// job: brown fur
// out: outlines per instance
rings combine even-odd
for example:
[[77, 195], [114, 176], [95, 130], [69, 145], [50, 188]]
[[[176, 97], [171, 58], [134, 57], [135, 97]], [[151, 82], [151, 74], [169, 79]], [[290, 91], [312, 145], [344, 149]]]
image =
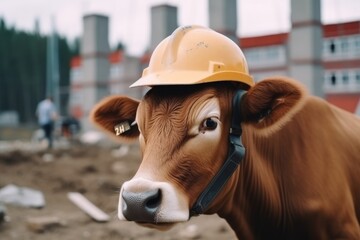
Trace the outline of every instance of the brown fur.
[[122, 135], [122, 138], [118, 138], [115, 134], [114, 126], [124, 121], [128, 121], [130, 124], [134, 122], [137, 108], [139, 101], [125, 97], [121, 96], [112, 96], [105, 98], [96, 105], [92, 110], [90, 114], [90, 121], [109, 135], [112, 139], [126, 143], [131, 142], [133, 138], [138, 136], [139, 132], [137, 128], [132, 127], [130, 131], [126, 132]]
[[[245, 158], [238, 169], [208, 210], [207, 214], [217, 213], [227, 220], [240, 239], [360, 239], [360, 120], [353, 115], [335, 107], [318, 98], [309, 96], [302, 86], [295, 82], [285, 78], [278, 77], [261, 81], [249, 90], [239, 110], [243, 117], [243, 143], [247, 150]], [[231, 101], [235, 91], [239, 86], [222, 83], [193, 86], [155, 87], [145, 97], [139, 106], [137, 120], [143, 136], [140, 140], [143, 158], [140, 168], [152, 168], [160, 180], [170, 181], [180, 187], [189, 197], [189, 209], [226, 158], [228, 143], [227, 139], [231, 112]], [[221, 105], [222, 139], [218, 146], [207, 146], [203, 143], [197, 142], [186, 134], [194, 109], [201, 108], [201, 102], [211, 96], [217, 96]], [[120, 97], [107, 100], [96, 107], [91, 116], [102, 128], [111, 132], [114, 124], [124, 119], [134, 119], [138, 102]], [[119, 138], [129, 140], [137, 136], [137, 129], [133, 129], [127, 134], [121, 135]], [[195, 150], [189, 144], [198, 146]]]
[[[156, 170], [158, 176], [163, 180], [176, 182], [187, 194], [194, 196], [198, 196], [204, 187], [210, 180], [222, 163], [219, 159], [224, 158], [228, 150], [220, 146], [214, 146], [213, 152], [217, 151], [219, 155], [207, 156], [209, 146], [198, 146], [199, 150], [204, 149], [202, 154], [187, 151], [191, 136], [187, 136], [188, 126], [193, 125], [192, 121], [195, 114], [192, 110], [200, 108], [202, 103], [207, 99], [214, 97], [227, 100], [221, 103], [223, 109], [227, 109], [221, 117], [222, 121], [226, 122], [228, 117], [230, 98], [230, 85], [222, 86], [218, 84], [211, 84], [212, 87], [200, 85], [190, 89], [187, 87], [160, 87], [150, 90], [146, 95], [143, 102], [139, 105], [138, 112], [139, 116], [138, 121], [139, 128], [144, 130], [143, 135], [145, 144], [140, 144], [143, 155], [143, 163], [139, 168], [149, 168], [150, 163]], [[222, 142], [227, 143], [227, 134], [224, 133]], [[204, 162], [204, 156], [206, 156], [206, 162]], [[195, 197], [191, 202], [195, 202]]]
[[[231, 204], [235, 208], [239, 207], [247, 220], [247, 224], [243, 224], [244, 231], [240, 230], [238, 221], [231, 223], [239, 236], [249, 239], [360, 239], [359, 219], [360, 201], [359, 197], [360, 187], [360, 121], [353, 115], [330, 105], [321, 99], [309, 96], [298, 86], [282, 78], [281, 82], [269, 80], [263, 81], [253, 88], [243, 106], [243, 112], [249, 111], [258, 112], [263, 110], [262, 99], [251, 93], [258, 90], [259, 97], [279, 83], [279, 90], [287, 85], [290, 92], [284, 92], [278, 95], [278, 89], [275, 90], [272, 99], [265, 98], [270, 111], [269, 115], [260, 120], [255, 118], [251, 118], [252, 114], [247, 114], [248, 118], [243, 125], [243, 140], [248, 153], [239, 171], [238, 192], [233, 195], [241, 205]], [[229, 219], [244, 218], [244, 216], [233, 216]], [[239, 212], [233, 209], [225, 215]], [[247, 102], [253, 102], [247, 106]]]

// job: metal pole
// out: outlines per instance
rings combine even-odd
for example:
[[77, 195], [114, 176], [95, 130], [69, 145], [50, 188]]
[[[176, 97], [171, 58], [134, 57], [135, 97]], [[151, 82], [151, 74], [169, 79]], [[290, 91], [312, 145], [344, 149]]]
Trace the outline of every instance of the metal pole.
[[47, 41], [47, 68], [46, 95], [48, 96], [52, 96], [54, 100], [54, 103], [58, 111], [60, 111], [60, 103], [59, 84], [60, 80], [59, 71], [58, 46], [58, 38], [55, 27], [54, 18], [54, 17], [51, 18], [52, 26], [52, 33], [48, 36]]

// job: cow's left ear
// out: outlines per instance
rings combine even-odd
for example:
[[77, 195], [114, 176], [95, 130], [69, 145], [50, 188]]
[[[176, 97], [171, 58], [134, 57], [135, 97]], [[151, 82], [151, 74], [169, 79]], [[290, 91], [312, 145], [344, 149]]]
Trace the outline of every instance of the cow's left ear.
[[94, 124], [107, 133], [114, 139], [118, 140], [122, 142], [131, 142], [137, 139], [139, 135], [139, 131], [137, 126], [134, 122], [136, 117], [136, 111], [140, 101], [123, 96], [111, 96], [104, 99], [93, 108], [90, 115], [90, 119]]
[[297, 81], [284, 77], [273, 77], [262, 80], [253, 87], [249, 89], [241, 104], [241, 112], [244, 123], [250, 124], [258, 129], [266, 129], [270, 130], [271, 127], [273, 130], [284, 125], [288, 121], [289, 121], [294, 114], [300, 110], [304, 103], [307, 92], [303, 86]]

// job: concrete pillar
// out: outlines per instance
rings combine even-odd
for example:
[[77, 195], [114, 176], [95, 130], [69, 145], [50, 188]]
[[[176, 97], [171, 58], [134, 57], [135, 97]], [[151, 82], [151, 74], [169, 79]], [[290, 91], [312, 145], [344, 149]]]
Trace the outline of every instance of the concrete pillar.
[[237, 0], [209, 0], [209, 27], [216, 31], [221, 33], [225, 35], [231, 39], [239, 45], [239, 39], [236, 34], [237, 28]]
[[119, 84], [119, 88], [120, 90], [118, 94], [126, 95], [131, 97], [133, 98], [140, 99], [143, 97], [142, 90], [139, 88], [129, 88], [129, 86], [135, 82], [135, 81], [141, 77], [141, 74], [142, 70], [140, 66], [140, 63], [139, 58], [125, 55], [120, 67], [122, 68], [122, 73], [120, 77]]
[[85, 129], [90, 126], [87, 121], [88, 115], [94, 105], [101, 99], [109, 94], [108, 84], [109, 80], [109, 74], [110, 64], [108, 59], [110, 51], [108, 37], [108, 29], [109, 21], [107, 16], [92, 14], [83, 17], [83, 32], [81, 49], [82, 65], [81, 99], [84, 115], [84, 119], [83, 124]]
[[305, 84], [311, 93], [311, 94], [323, 97], [323, 78], [322, 55], [322, 34], [321, 11], [321, 0], [291, 0], [291, 18], [292, 28], [289, 37], [288, 45], [289, 51], [289, 75]]
[[168, 36], [171, 35], [174, 30], [178, 27], [177, 18], [177, 7], [165, 4], [161, 5], [151, 7], [151, 39], [150, 52], [152, 52], [161, 41]]

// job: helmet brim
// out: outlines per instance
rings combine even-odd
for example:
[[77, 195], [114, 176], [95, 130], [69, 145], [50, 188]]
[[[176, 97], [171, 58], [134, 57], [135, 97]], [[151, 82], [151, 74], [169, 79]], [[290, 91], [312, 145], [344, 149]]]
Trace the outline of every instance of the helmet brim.
[[228, 81], [240, 82], [245, 84], [251, 87], [254, 85], [253, 79], [249, 75], [239, 72], [231, 71], [211, 73], [202, 71], [177, 71], [175, 72], [170, 70], [168, 71], [163, 71], [157, 74], [156, 72], [143, 77], [138, 80], [130, 86], [130, 88], [144, 86], [150, 87], [160, 85], [189, 85], [205, 83], [213, 82]]

